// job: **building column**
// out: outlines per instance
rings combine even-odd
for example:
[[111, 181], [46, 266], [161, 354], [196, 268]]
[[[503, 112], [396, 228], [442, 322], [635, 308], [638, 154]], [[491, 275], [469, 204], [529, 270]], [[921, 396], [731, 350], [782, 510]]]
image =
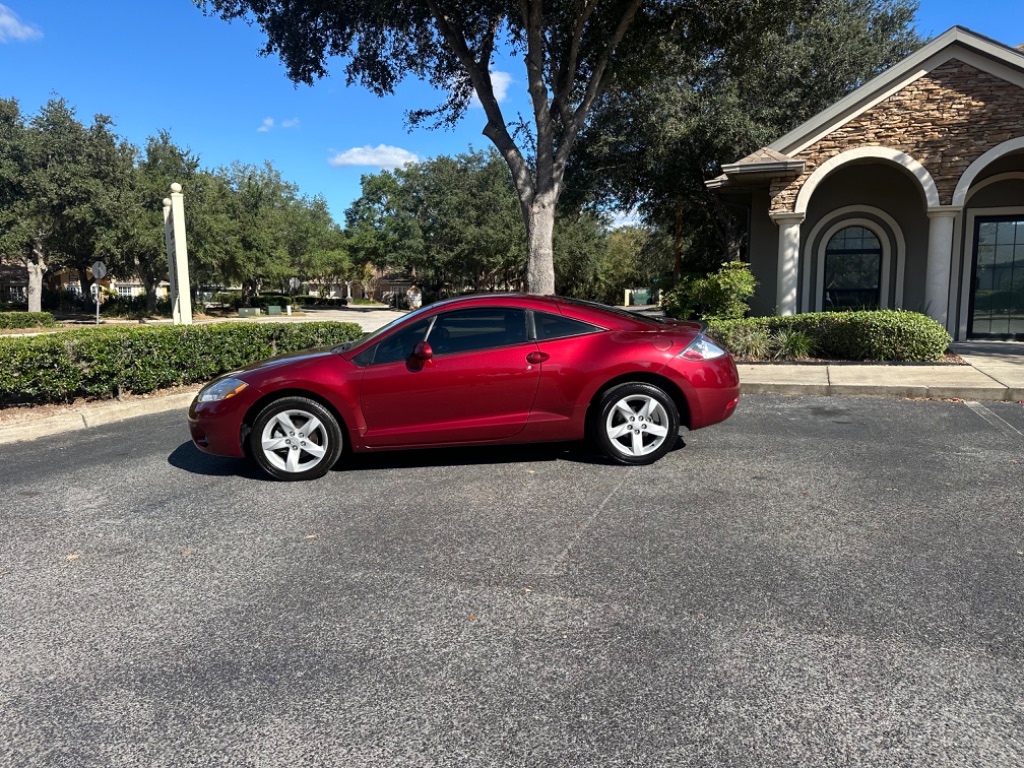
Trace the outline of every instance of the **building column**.
[[925, 296], [925, 310], [927, 314], [945, 327], [947, 323], [953, 244], [953, 235], [956, 221], [961, 209], [943, 206], [928, 209], [929, 225], [928, 254], [926, 271]]
[[804, 213], [775, 213], [770, 216], [779, 228], [778, 261], [776, 296], [776, 311], [778, 315], [793, 315], [797, 313], [798, 284], [801, 224], [805, 217]]

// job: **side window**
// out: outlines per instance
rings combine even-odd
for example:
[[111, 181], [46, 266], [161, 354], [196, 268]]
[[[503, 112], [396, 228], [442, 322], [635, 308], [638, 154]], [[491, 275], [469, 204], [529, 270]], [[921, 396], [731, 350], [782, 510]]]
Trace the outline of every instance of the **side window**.
[[439, 315], [427, 339], [435, 355], [440, 355], [482, 350], [523, 343], [528, 340], [525, 310], [494, 308], [476, 308], [455, 311]]
[[543, 312], [535, 311], [534, 316], [535, 327], [538, 341], [549, 340], [581, 335], [601, 330], [601, 328], [588, 323], [560, 315], [556, 315]]
[[385, 338], [372, 348], [372, 357], [363, 352], [359, 357], [367, 356], [367, 363], [375, 365], [405, 361], [411, 356], [413, 349], [418, 342], [423, 340], [432, 318], [428, 317], [396, 332]]

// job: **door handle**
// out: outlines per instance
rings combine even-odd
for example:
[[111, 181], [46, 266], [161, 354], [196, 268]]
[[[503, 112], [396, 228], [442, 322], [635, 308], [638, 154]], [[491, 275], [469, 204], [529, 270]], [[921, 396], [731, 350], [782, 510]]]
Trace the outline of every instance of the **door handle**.
[[546, 353], [538, 351], [533, 351], [528, 354], [526, 358], [527, 362], [531, 364], [540, 364], [549, 359], [550, 355]]

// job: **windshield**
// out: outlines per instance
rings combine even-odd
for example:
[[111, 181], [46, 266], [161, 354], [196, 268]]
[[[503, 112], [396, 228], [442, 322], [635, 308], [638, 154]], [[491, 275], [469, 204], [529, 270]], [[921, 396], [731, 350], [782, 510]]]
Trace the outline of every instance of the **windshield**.
[[399, 324], [423, 314], [430, 307], [428, 306], [400, 316], [383, 326], [371, 332], [366, 333], [352, 341], [342, 343], [332, 347], [331, 351], [335, 353], [343, 352], [383, 335]]

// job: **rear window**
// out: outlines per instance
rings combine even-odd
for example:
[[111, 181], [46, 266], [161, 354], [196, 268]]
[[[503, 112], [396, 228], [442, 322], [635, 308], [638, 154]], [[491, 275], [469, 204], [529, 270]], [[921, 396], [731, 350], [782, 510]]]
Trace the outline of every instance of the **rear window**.
[[589, 323], [560, 315], [555, 315], [535, 310], [534, 315], [535, 328], [538, 340], [550, 340], [587, 334], [599, 331], [604, 329]]
[[565, 304], [578, 306], [607, 313], [631, 320], [637, 323], [654, 326], [660, 326], [664, 324], [664, 320], [657, 317], [653, 317], [598, 303], [584, 300], [562, 297], [558, 300]]

